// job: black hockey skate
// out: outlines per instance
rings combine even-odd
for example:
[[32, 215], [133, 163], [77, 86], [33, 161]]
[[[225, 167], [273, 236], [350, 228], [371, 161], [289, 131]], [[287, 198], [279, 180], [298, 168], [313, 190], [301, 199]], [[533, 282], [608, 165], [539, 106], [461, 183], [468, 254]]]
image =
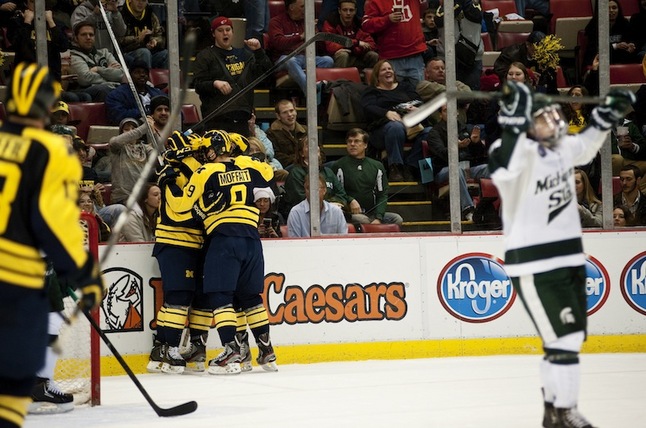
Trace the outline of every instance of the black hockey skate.
[[545, 428], [556, 428], [557, 419], [556, 410], [553, 403], [544, 402], [544, 413], [542, 426]]
[[276, 357], [269, 337], [269, 333], [263, 333], [258, 337], [257, 344], [259, 352], [256, 362], [266, 371], [274, 372], [278, 371], [276, 363]]
[[201, 336], [196, 339], [191, 341], [187, 350], [182, 356], [187, 364], [186, 369], [197, 372], [204, 372], [205, 368], [206, 355], [206, 351], [205, 338]]
[[161, 370], [163, 373], [172, 374], [182, 374], [186, 367], [186, 362], [179, 352], [179, 347], [167, 346], [164, 355]]
[[241, 373], [241, 366], [240, 364], [241, 360], [240, 349], [234, 340], [224, 345], [224, 350], [214, 359], [210, 360], [209, 365], [208, 373], [215, 375], [228, 375]]
[[161, 372], [165, 350], [166, 345], [155, 339], [154, 344], [149, 357], [149, 361], [146, 368], [148, 372], [153, 373], [157, 373]]
[[74, 399], [72, 394], [68, 394], [61, 391], [56, 383], [51, 380], [43, 378], [38, 378], [36, 384], [32, 390], [32, 398], [33, 402], [28, 406], [28, 413], [33, 414], [48, 414], [69, 412], [74, 409]]
[[592, 424], [584, 417], [578, 411], [576, 407], [571, 408], [556, 408], [556, 415], [557, 419], [554, 428], [594, 428]]
[[241, 372], [247, 372], [252, 371], [251, 355], [248, 338], [248, 332], [244, 331], [246, 332], [240, 333], [236, 333], [235, 340], [240, 349], [241, 361]]

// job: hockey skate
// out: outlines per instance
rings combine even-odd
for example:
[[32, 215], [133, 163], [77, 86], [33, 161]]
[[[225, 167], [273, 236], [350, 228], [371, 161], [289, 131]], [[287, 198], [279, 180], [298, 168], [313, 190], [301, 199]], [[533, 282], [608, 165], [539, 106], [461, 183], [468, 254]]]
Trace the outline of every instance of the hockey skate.
[[161, 372], [169, 374], [182, 374], [184, 371], [186, 366], [186, 362], [179, 352], [179, 347], [167, 346], [164, 354], [163, 361], [161, 368]]
[[241, 360], [240, 349], [234, 340], [224, 345], [224, 350], [216, 358], [209, 361], [208, 373], [215, 375], [229, 375], [241, 373], [241, 366], [240, 364]]
[[544, 402], [544, 413], [542, 426], [545, 428], [557, 428], [557, 419], [556, 410], [553, 403]]
[[53, 380], [38, 378], [36, 384], [32, 390], [32, 398], [33, 402], [28, 406], [28, 413], [33, 414], [49, 414], [69, 412], [74, 409], [74, 400], [73, 395], [62, 392]]
[[200, 372], [204, 372], [205, 368], [206, 354], [206, 348], [204, 339], [200, 336], [195, 340], [191, 341], [188, 347], [186, 352], [182, 354], [182, 356], [186, 362], [186, 369], [191, 371]]
[[578, 411], [576, 407], [571, 408], [556, 408], [556, 423], [553, 428], [594, 428], [592, 424], [584, 417]]
[[258, 337], [257, 344], [259, 352], [256, 362], [266, 371], [276, 372], [278, 369], [276, 363], [276, 357], [269, 337], [269, 333], [263, 333]]
[[244, 331], [246, 332], [240, 333], [236, 333], [235, 338], [236, 344], [240, 347], [241, 363], [241, 372], [247, 372], [252, 371], [251, 354], [248, 339], [248, 332]]
[[148, 372], [153, 373], [157, 373], [161, 372], [163, 361], [163, 357], [165, 353], [165, 349], [166, 345], [156, 340], [155, 339], [153, 347], [150, 354], [149, 361], [146, 368]]

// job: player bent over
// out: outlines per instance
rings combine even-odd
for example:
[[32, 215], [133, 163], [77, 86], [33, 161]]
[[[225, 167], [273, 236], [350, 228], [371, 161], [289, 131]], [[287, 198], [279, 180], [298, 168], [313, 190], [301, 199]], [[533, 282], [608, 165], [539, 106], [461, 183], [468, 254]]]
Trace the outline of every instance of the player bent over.
[[491, 176], [502, 198], [503, 228], [505, 239], [505, 268], [543, 342], [544, 356], [540, 369], [545, 408], [543, 428], [593, 428], [577, 409], [580, 379], [579, 364], [579, 353], [586, 336], [587, 319], [585, 286], [586, 278], [581, 226], [578, 211], [574, 179], [574, 165], [586, 164], [593, 159], [607, 138], [610, 130], [624, 115], [635, 97], [630, 91], [611, 90], [602, 105], [596, 107], [591, 114], [590, 125], [577, 135], [566, 135], [567, 125], [558, 105], [534, 100], [528, 86], [509, 81], [503, 89], [499, 122], [503, 128], [502, 137], [491, 146], [489, 166]]
[[[147, 368], [149, 372], [162, 372], [172, 374], [181, 374], [187, 366], [187, 362], [193, 363], [195, 371], [204, 371], [206, 355], [205, 349], [206, 341], [213, 317], [212, 310], [206, 309], [202, 288], [203, 251], [204, 235], [202, 223], [193, 217], [192, 213], [178, 213], [172, 210], [171, 206], [174, 199], [182, 197], [182, 189], [192, 175], [202, 164], [196, 156], [202, 137], [188, 137], [176, 130], [168, 139], [166, 146], [168, 150], [164, 153], [165, 167], [159, 174], [158, 183], [162, 192], [162, 201], [159, 220], [155, 232], [155, 243], [152, 255], [157, 258], [163, 283], [164, 302], [157, 315], [157, 336], [152, 350]], [[180, 340], [188, 320], [191, 338], [188, 354], [180, 354]], [[172, 176], [173, 186], [168, 186], [168, 180]]]
[[194, 211], [203, 221], [206, 232], [206, 253], [204, 267], [204, 292], [214, 312], [215, 325], [225, 350], [209, 363], [208, 373], [213, 374], [236, 374], [241, 372], [241, 362], [246, 359], [248, 344], [244, 346], [242, 337], [236, 338], [236, 304], [244, 312], [259, 349], [258, 363], [267, 369], [276, 370], [276, 359], [270, 339], [267, 312], [262, 303], [261, 293], [264, 286], [264, 258], [257, 226], [259, 211], [253, 202], [253, 188], [269, 188], [269, 182], [274, 176], [270, 166], [246, 156], [237, 156], [247, 149], [247, 143], [236, 135], [233, 139], [227, 133], [220, 131], [208, 131], [203, 137], [207, 158], [211, 163], [207, 163], [195, 172], [184, 189], [184, 197], [174, 209], [178, 212]]
[[82, 230], [79, 223], [80, 211], [77, 203], [79, 182], [82, 176], [82, 167], [76, 155], [71, 153], [63, 138], [44, 130], [51, 106], [57, 101], [61, 91], [60, 86], [50, 74], [48, 68], [32, 64], [21, 63], [16, 65], [8, 84], [5, 105], [7, 117], [0, 128], [0, 343], [21, 351], [12, 353], [5, 349], [0, 354], [0, 427], [22, 427], [29, 403], [37, 371], [44, 366], [48, 335], [47, 320], [50, 307], [47, 295], [43, 289], [46, 265], [40, 253], [45, 253], [56, 267], [58, 274], [82, 290], [81, 308], [87, 310], [98, 306], [103, 295], [103, 286], [98, 267], [93, 258], [84, 248]]

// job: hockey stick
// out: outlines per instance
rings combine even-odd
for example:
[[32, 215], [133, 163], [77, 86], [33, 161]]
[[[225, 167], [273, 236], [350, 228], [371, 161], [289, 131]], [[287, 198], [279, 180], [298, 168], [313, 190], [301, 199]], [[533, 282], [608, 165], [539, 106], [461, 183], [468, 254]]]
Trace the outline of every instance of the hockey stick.
[[[408, 128], [417, 125], [442, 107], [451, 98], [458, 100], [473, 100], [477, 99], [490, 100], [499, 100], [505, 95], [501, 92], [490, 92], [473, 91], [469, 92], [444, 92], [407, 114], [401, 119]], [[585, 104], [599, 104], [604, 102], [604, 98], [587, 96], [577, 97], [537, 93], [532, 97], [536, 100], [545, 100], [550, 103], [568, 103], [575, 102]]]
[[[99, 1], [98, 5], [107, 30], [112, 42], [113, 46], [121, 64], [121, 66], [140, 113], [143, 121], [147, 124], [147, 134], [151, 141], [155, 142], [153, 130], [146, 120], [146, 113], [131, 76], [124, 57], [108, 19], [103, 3]], [[157, 150], [162, 151], [161, 146]]]
[[[112, 229], [111, 234], [98, 265], [104, 264], [119, 238], [119, 235], [134, 207], [147, 179], [150, 175], [153, 169], [153, 165], [158, 161], [159, 152], [157, 145], [153, 145], [153, 150], [149, 156], [139, 178], [133, 187], [133, 189], [126, 202], [126, 209], [122, 211]], [[167, 123], [162, 130], [160, 134], [160, 143], [162, 146], [172, 132], [175, 119], [179, 117], [184, 99], [185, 99], [188, 78], [187, 77], [190, 59], [196, 44], [196, 36], [194, 32], [188, 32], [184, 40], [184, 44], [186, 52], [181, 65], [180, 70], [183, 75], [183, 83], [180, 92], [180, 100], [173, 104]]]
[[157, 414], [159, 417], [169, 417], [186, 415], [193, 412], [197, 409], [198, 405], [196, 401], [190, 401], [171, 408], [162, 408], [155, 403], [138, 379], [126, 362], [94, 319], [87, 311], [82, 311], [91, 325], [113, 354], [119, 363], [141, 393], [149, 404]]
[[269, 69], [257, 78], [244, 87], [237, 93], [228, 99], [185, 132], [185, 135], [190, 135], [197, 129], [202, 126], [208, 121], [222, 112], [239, 98], [255, 88], [258, 84], [277, 71], [289, 60], [298, 55], [308, 46], [313, 43], [320, 41], [326, 41], [336, 43], [348, 48], [352, 47], [352, 42], [350, 38], [340, 35], [332, 33], [319, 32], [314, 36], [306, 41], [283, 59], [277, 62]]

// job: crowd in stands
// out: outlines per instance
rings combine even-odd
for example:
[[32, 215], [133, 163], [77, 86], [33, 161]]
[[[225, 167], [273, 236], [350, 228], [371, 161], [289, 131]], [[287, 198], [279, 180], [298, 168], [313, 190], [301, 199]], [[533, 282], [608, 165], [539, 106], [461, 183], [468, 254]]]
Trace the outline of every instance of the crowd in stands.
[[[350, 127], [346, 136], [347, 156], [329, 160], [320, 146], [322, 212], [339, 209], [348, 224], [391, 223], [401, 226], [405, 219], [386, 210], [389, 183], [425, 181], [420, 166], [433, 167], [436, 185], [448, 181], [448, 145], [458, 144], [460, 160], [460, 195], [463, 221], [471, 221], [477, 200], [470, 192], [469, 183], [488, 177], [487, 150], [500, 135], [497, 102], [485, 100], [459, 100], [457, 119], [448, 117], [445, 106], [414, 129], [405, 127], [402, 117], [446, 90], [444, 9], [438, 0], [316, 0], [318, 30], [350, 37], [351, 48], [329, 41], [316, 45], [316, 68], [358, 68], [364, 81], [351, 94], [351, 106], [364, 120], [360, 127]], [[65, 89], [51, 116], [52, 131], [67, 135], [85, 167], [82, 207], [101, 219], [103, 240], [122, 209], [108, 207], [125, 203], [153, 147], [165, 150], [159, 134], [169, 119], [171, 104], [166, 91], [151, 84], [151, 69], [168, 69], [165, 10], [147, 0], [62, 0], [45, 2], [49, 70]], [[305, 226], [290, 221], [292, 208], [307, 212], [309, 148], [308, 128], [298, 120], [298, 107], [306, 92], [304, 53], [287, 60], [280, 71], [262, 83], [273, 90], [275, 79], [286, 72], [296, 85], [289, 95], [275, 91], [275, 120], [263, 126], [257, 122], [253, 90], [229, 103], [230, 99], [305, 42], [305, 0], [186, 1], [179, 12], [181, 25], [205, 30], [213, 42], [196, 53], [190, 82], [201, 101], [202, 130], [219, 129], [248, 138], [250, 155], [271, 165], [276, 178], [273, 193], [254, 195], [261, 214], [259, 229], [263, 237], [292, 236]], [[588, 124], [590, 105], [575, 101], [579, 97], [599, 94], [597, 29], [598, 7], [583, 32], [586, 40], [580, 76], [568, 72], [568, 89], [557, 86], [557, 71], [568, 67], [549, 46], [553, 39], [549, 1], [516, 0], [518, 16], [534, 20], [534, 28], [523, 41], [503, 48], [493, 66], [483, 67], [484, 32], [493, 30], [480, 0], [455, 0], [455, 32], [474, 46], [472, 58], [456, 58], [457, 90], [465, 95], [472, 91], [499, 91], [506, 79], [526, 83], [536, 91], [550, 94], [567, 93], [573, 100], [561, 106], [569, 133], [578, 133]], [[600, 198], [601, 157], [576, 170], [577, 195], [583, 227], [601, 227], [602, 202], [611, 203], [626, 225], [646, 225], [646, 108], [646, 86], [642, 85], [634, 111], [612, 134], [612, 171], [622, 186], [613, 198]], [[646, 83], [646, 2], [638, 0], [609, 0], [610, 64], [643, 63]], [[0, 0], [1, 50], [13, 53], [13, 63], [36, 61], [34, 0]], [[105, 123], [119, 128], [100, 153], [80, 138], [70, 118], [70, 103], [105, 103]], [[155, 197], [147, 194], [138, 202], [130, 234], [120, 239], [132, 241], [154, 237]], [[236, 47], [233, 18], [246, 17], [244, 44]], [[458, 120], [458, 142], [448, 142], [447, 121]], [[628, 1], [636, 3], [637, 12], [626, 17], [621, 9]], [[329, 82], [318, 83], [319, 98]], [[95, 197], [101, 193], [108, 196], [104, 202]]]

